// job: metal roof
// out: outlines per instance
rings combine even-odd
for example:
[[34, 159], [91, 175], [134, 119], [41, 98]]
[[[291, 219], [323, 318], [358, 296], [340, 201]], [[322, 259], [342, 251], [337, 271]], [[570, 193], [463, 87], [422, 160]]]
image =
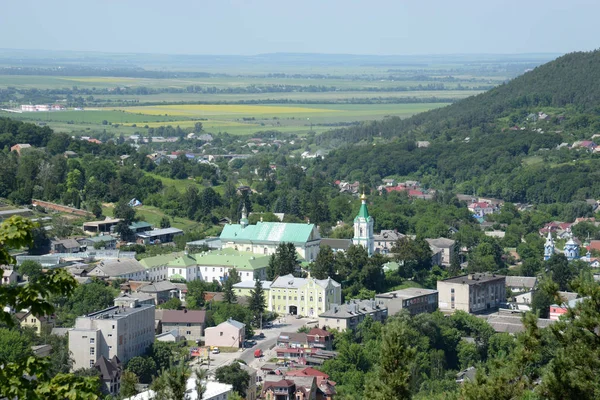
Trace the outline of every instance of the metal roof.
[[249, 225], [244, 228], [238, 224], [231, 224], [225, 225], [220, 237], [221, 241], [226, 242], [246, 241], [251, 242], [274, 242], [279, 243], [283, 242], [304, 243], [321, 238], [317, 234], [313, 235], [315, 224], [290, 223], [272, 222], [259, 222], [255, 225]]

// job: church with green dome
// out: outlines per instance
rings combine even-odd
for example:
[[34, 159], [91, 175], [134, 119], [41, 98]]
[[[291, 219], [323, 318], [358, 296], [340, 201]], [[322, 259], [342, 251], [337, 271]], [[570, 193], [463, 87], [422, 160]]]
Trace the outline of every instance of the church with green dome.
[[368, 199], [364, 193], [360, 196], [361, 202], [361, 206], [359, 211], [354, 220], [354, 236], [351, 242], [355, 245], [360, 245], [366, 248], [369, 256], [374, 255], [374, 243], [375, 245], [373, 230], [374, 222], [374, 218], [369, 215], [366, 200]]

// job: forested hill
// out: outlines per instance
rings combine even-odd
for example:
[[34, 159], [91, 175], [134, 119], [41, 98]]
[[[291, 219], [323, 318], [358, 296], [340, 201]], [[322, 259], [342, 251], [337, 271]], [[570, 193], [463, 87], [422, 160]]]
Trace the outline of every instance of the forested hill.
[[321, 140], [323, 142], [338, 138], [347, 142], [357, 142], [375, 137], [391, 138], [413, 134], [426, 139], [434, 139], [440, 136], [459, 137], [469, 136], [469, 129], [478, 128], [485, 132], [498, 131], [497, 119], [508, 116], [513, 113], [525, 113], [539, 107], [551, 107], [556, 108], [571, 107], [578, 113], [600, 113], [600, 50], [589, 52], [579, 52], [567, 54], [541, 66], [489, 91], [460, 101], [446, 107], [415, 115], [407, 119], [391, 118], [381, 121], [367, 123], [355, 127], [335, 130], [324, 134]]

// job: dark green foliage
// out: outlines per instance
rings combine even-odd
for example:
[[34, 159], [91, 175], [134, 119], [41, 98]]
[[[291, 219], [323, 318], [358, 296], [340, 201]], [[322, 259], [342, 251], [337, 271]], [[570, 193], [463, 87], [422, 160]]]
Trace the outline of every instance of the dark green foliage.
[[180, 299], [176, 297], [174, 297], [159, 305], [158, 308], [165, 309], [177, 310], [177, 309], [181, 308], [182, 304]]
[[312, 263], [310, 267], [311, 275], [316, 279], [326, 279], [335, 275], [335, 258], [334, 254], [332, 250], [329, 246], [321, 246], [320, 250], [314, 263]]
[[19, 266], [17, 270], [20, 275], [27, 278], [29, 282], [35, 282], [42, 276], [43, 272], [41, 264], [34, 261], [26, 260]]
[[266, 295], [263, 288], [260, 280], [256, 279], [254, 288], [250, 292], [250, 296], [248, 308], [251, 311], [254, 323], [260, 325], [266, 306]]
[[267, 270], [267, 279], [272, 280], [276, 277], [291, 274], [296, 274], [299, 266], [296, 249], [293, 243], [282, 243], [278, 245], [275, 253], [271, 256]]
[[246, 390], [248, 387], [250, 377], [248, 373], [240, 367], [240, 364], [236, 362], [232, 363], [232, 364], [218, 368], [215, 372], [215, 379], [220, 382], [229, 384], [233, 385], [233, 390], [242, 396], [246, 396]]
[[126, 370], [134, 373], [139, 379], [141, 383], [150, 383], [153, 375], [156, 375], [157, 371], [157, 366], [154, 360], [150, 357], [145, 357], [137, 356], [132, 358], [128, 361], [126, 366]]
[[77, 286], [72, 296], [67, 298], [63, 297], [58, 297], [53, 299], [57, 307], [57, 314], [60, 321], [66, 326], [72, 326], [76, 317], [100, 310], [112, 306], [116, 295], [118, 291], [112, 288], [105, 283], [99, 280], [95, 280], [88, 284]]

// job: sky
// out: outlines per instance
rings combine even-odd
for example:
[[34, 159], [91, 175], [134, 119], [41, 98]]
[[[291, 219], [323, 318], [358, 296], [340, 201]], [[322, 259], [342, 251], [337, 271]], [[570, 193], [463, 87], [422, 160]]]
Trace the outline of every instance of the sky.
[[469, 54], [562, 53], [581, 50], [592, 50], [598, 47], [597, 18], [600, 13], [600, 1], [594, 0], [367, 0], [247, 0], [78, 0], [30, 1], [0, 0], [0, 48], [179, 54], [249, 55], [280, 52], [307, 53], [400, 55], [429, 54]]

